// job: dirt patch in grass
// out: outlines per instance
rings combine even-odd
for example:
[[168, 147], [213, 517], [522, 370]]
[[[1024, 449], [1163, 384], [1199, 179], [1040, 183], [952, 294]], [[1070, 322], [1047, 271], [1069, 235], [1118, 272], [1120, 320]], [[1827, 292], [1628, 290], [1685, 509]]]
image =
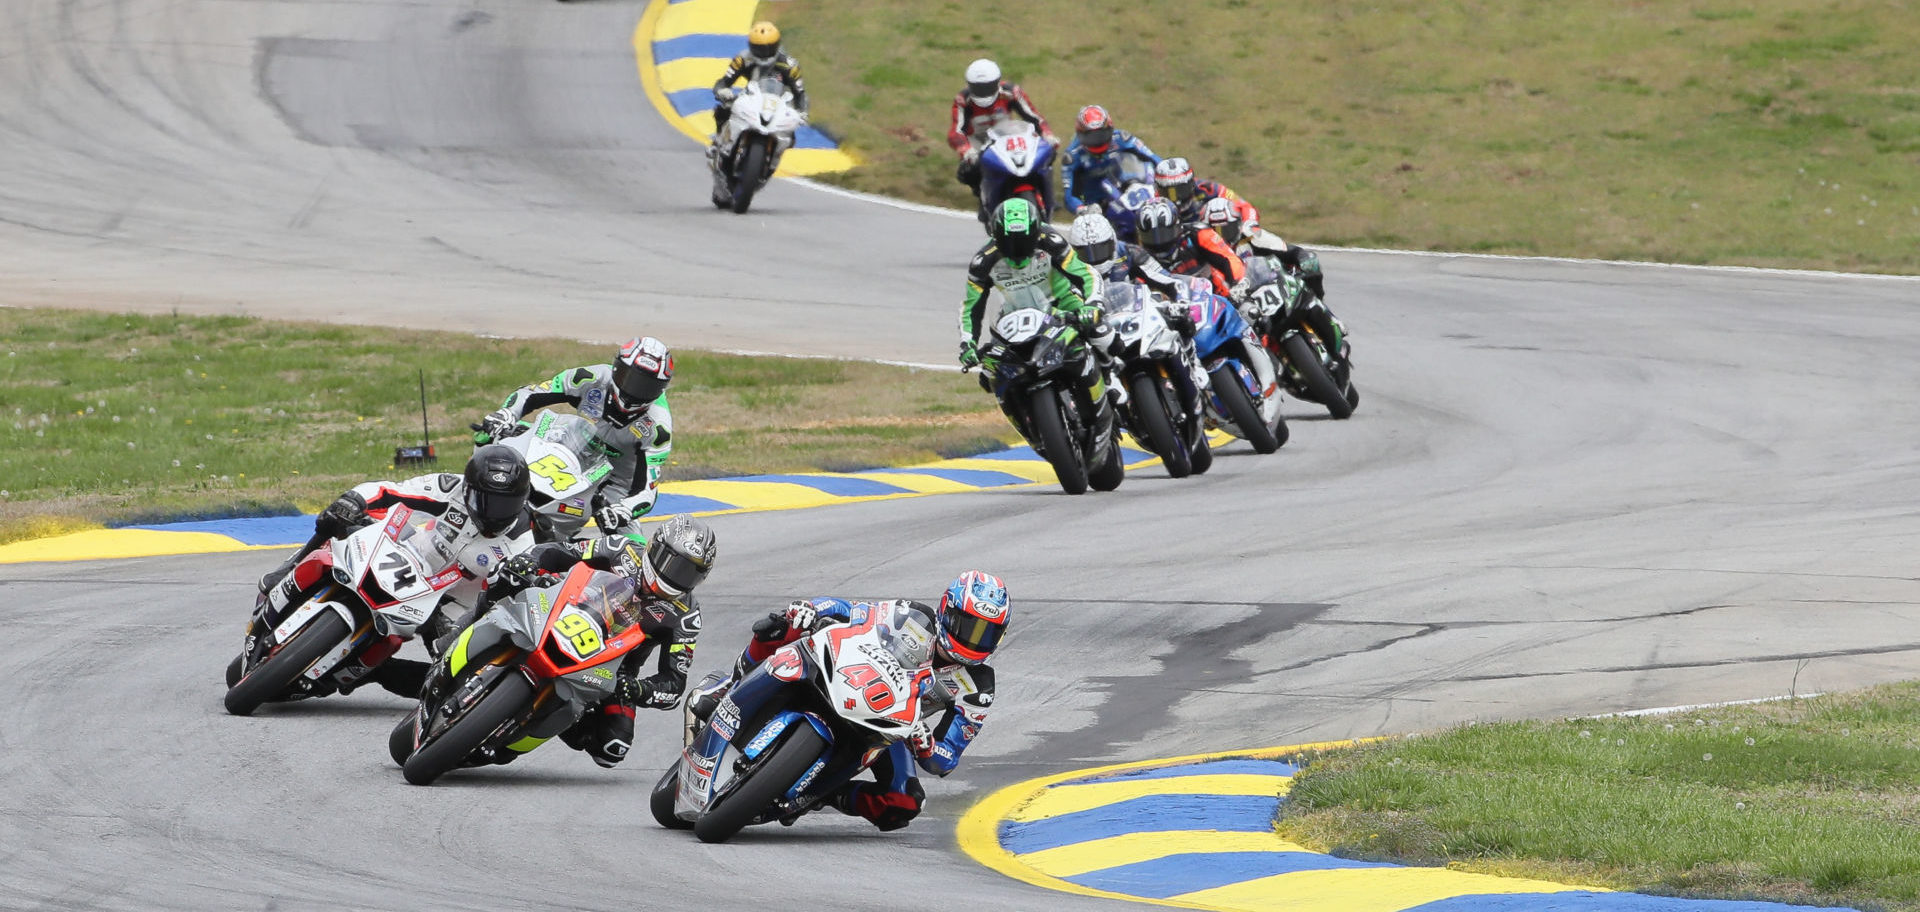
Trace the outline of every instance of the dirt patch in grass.
[[867, 163], [834, 180], [856, 189], [952, 206], [968, 205], [944, 139], [950, 104], [970, 59], [993, 56], [1065, 136], [1080, 105], [1099, 102], [1162, 155], [1182, 155], [1260, 205], [1269, 228], [1305, 243], [1920, 273], [1920, 54], [1920, 16], [1901, 3], [1756, 0], [1713, 4], [1498, 0], [1443, 5], [1409, 0], [1362, 4], [1196, 0], [1091, 8], [1068, 0], [901, 4], [872, 0], [797, 0], [767, 7], [806, 66], [816, 118]]
[[[394, 447], [421, 441], [419, 374], [425, 372], [428, 424], [445, 470], [458, 470], [471, 450], [467, 427], [519, 385], [546, 380], [563, 368], [607, 361], [610, 348], [558, 340], [497, 340], [454, 334], [266, 321], [249, 318], [123, 315], [49, 309], [0, 309], [0, 543], [96, 524], [274, 514], [315, 509], [355, 482], [412, 473], [392, 466]], [[997, 448], [1011, 432], [988, 396], [961, 375], [866, 363], [725, 355], [679, 349], [671, 400], [676, 426], [675, 452], [665, 479], [879, 466], [937, 459], [947, 453]]]
[[1453, 866], [1468, 870], [1635, 891], [1709, 898], [1746, 898], [1895, 910], [1920, 910], [1920, 905], [1920, 716], [1920, 684], [1902, 684], [1843, 695], [1659, 716], [1477, 725], [1319, 755], [1294, 782], [1277, 827], [1282, 837], [1340, 856]]

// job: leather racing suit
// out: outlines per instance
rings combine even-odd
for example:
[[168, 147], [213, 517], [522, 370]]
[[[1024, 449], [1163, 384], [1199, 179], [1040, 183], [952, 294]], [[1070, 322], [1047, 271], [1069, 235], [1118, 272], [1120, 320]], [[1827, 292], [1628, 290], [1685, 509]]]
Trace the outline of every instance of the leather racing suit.
[[989, 132], [994, 125], [1015, 118], [1034, 124], [1039, 133], [1050, 142], [1057, 142], [1045, 120], [1023, 90], [1016, 84], [1003, 81], [997, 95], [989, 103], [979, 103], [964, 89], [958, 93], [953, 103], [948, 139], [951, 149], [963, 156], [955, 178], [970, 188], [975, 199], [979, 198], [982, 175], [977, 156], [978, 151], [987, 144]]
[[[610, 767], [624, 758], [632, 742], [636, 706], [667, 711], [677, 707], [684, 693], [701, 624], [697, 601], [692, 593], [670, 598], [640, 586], [628, 606], [647, 639], [622, 659], [616, 671], [616, 686], [612, 696], [586, 713], [560, 736], [569, 747], [588, 753], [600, 766]], [[580, 562], [596, 570], [618, 572], [617, 555], [630, 541], [622, 536], [610, 536], [578, 546], [560, 542], [535, 545], [506, 575], [525, 575], [529, 580], [524, 586], [502, 581], [490, 602], [528, 589], [560, 586], [567, 571]], [[655, 672], [644, 679], [638, 676], [657, 647], [659, 651]], [[516, 752], [510, 747], [494, 759], [503, 764], [538, 745]]]
[[[532, 548], [531, 517], [526, 511], [507, 531], [497, 536], [484, 536], [464, 511], [465, 481], [459, 474], [433, 473], [397, 482], [373, 481], [357, 485], [344, 497], [360, 499], [369, 522], [383, 522], [397, 506], [438, 518], [430, 548], [460, 571], [463, 578], [445, 591], [436, 612], [417, 629], [430, 652], [435, 651], [435, 639], [481, 602], [490, 577], [509, 559]], [[292, 570], [260, 597], [260, 609], [277, 618], [330, 583], [325, 565], [302, 559], [329, 539], [343, 539], [365, 525], [333, 525], [329, 510], [316, 517], [316, 536], [287, 564]], [[419, 693], [429, 666], [423, 661], [389, 658], [402, 645], [398, 637], [388, 637], [392, 648], [381, 655], [378, 646], [362, 661], [377, 665], [370, 679], [398, 695], [413, 697]], [[360, 682], [343, 689], [347, 693]]]
[[795, 59], [784, 52], [778, 52], [771, 60], [763, 61], [744, 51], [732, 58], [726, 70], [712, 87], [717, 101], [713, 111], [716, 137], [725, 129], [732, 103], [731, 92], [733, 86], [742, 79], [751, 82], [771, 76], [779, 79], [787, 91], [793, 95], [793, 106], [803, 115], [808, 112], [808, 101], [799, 65]]
[[[500, 409], [516, 420], [533, 410], [566, 403], [593, 423], [593, 437], [616, 454], [601, 494], [611, 503], [619, 503], [636, 519], [650, 512], [656, 503], [659, 476], [672, 451], [672, 416], [664, 393], [630, 424], [620, 426], [607, 419], [604, 408], [613, 388], [611, 365], [595, 364], [562, 371], [546, 383], [525, 386], [508, 395]], [[539, 467], [529, 466], [538, 475]]]
[[1170, 249], [1163, 251], [1150, 251], [1153, 257], [1170, 272], [1207, 278], [1213, 283], [1216, 293], [1235, 299], [1245, 290], [1240, 287], [1246, 275], [1245, 264], [1214, 229], [1204, 227], [1194, 228], [1189, 225], [1180, 238]]
[[[1123, 156], [1133, 156], [1145, 162], [1149, 168], [1159, 163], [1160, 157], [1128, 131], [1114, 128], [1110, 147], [1103, 153], [1096, 154], [1086, 149], [1077, 136], [1069, 142], [1065, 154], [1063, 203], [1070, 212], [1088, 204], [1102, 205], [1119, 192]], [[1151, 181], [1150, 169], [1144, 179]]]
[[[985, 316], [988, 291], [998, 286], [1004, 295], [1011, 289], [1040, 285], [1047, 293], [1053, 308], [1080, 327], [1088, 356], [1079, 383], [1098, 415], [1101, 428], [1111, 429], [1112, 412], [1107, 394], [1112, 331], [1106, 324], [1100, 306], [1100, 277], [1077, 257], [1064, 236], [1050, 226], [1043, 226], [1033, 254], [1025, 263], [1016, 265], [990, 241], [978, 251], [969, 266], [968, 286], [959, 321], [963, 353], [974, 351]], [[991, 393], [992, 365], [984, 364], [980, 384]], [[1004, 401], [1000, 405], [1018, 428], [1014, 413]]]
[[[994, 699], [994, 672], [990, 664], [962, 665], [947, 661], [936, 646], [932, 666], [935, 681], [922, 695], [922, 718], [938, 719], [931, 723], [932, 742], [916, 752], [905, 740], [894, 743], [870, 768], [874, 775], [873, 783], [850, 783], [833, 796], [833, 805], [844, 814], [863, 817], [884, 831], [902, 828], [921, 811], [925, 797], [915, 769], [943, 778], [956, 769], [965, 750], [979, 733]], [[735, 682], [785, 645], [826, 627], [848, 622], [855, 606], [866, 606], [878, 610], [900, 604], [925, 615], [931, 624], [935, 611], [926, 605], [909, 600], [871, 601], [863, 602], [834, 598], [804, 599], [815, 611], [812, 629], [790, 629], [779, 612], [755, 624], [755, 634], [736, 664]]]

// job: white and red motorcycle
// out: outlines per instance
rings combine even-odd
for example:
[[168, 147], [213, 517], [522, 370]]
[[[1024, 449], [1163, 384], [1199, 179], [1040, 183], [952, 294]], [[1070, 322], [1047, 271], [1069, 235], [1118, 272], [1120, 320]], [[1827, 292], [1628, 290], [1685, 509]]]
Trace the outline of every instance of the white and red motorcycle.
[[895, 743], [906, 738], [923, 716], [922, 690], [932, 681], [933, 618], [903, 602], [856, 603], [849, 619], [782, 647], [732, 687], [653, 789], [650, 805], [657, 822], [671, 829], [691, 829], [702, 842], [723, 842], [748, 825], [777, 821], [789, 823], [826, 802], [835, 789], [866, 769]]
[[[370, 525], [309, 554], [292, 574], [313, 573], [326, 581], [310, 597], [274, 612], [262, 609], [249, 618], [243, 650], [227, 667], [225, 705], [232, 715], [250, 715], [263, 703], [324, 696], [355, 686], [399, 650], [436, 611], [447, 592], [466, 576], [461, 557], [448, 543], [458, 532], [435, 517], [398, 505], [382, 523]], [[469, 544], [465, 548], [485, 547], [489, 554], [468, 556], [489, 563], [507, 556], [498, 548]]]

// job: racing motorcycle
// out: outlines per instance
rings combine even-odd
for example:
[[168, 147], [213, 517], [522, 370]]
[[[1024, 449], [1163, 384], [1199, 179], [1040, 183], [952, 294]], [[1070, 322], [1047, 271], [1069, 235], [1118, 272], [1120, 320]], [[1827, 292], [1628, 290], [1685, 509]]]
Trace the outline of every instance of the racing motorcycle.
[[529, 589], [500, 602], [460, 634], [433, 669], [416, 709], [391, 730], [388, 749], [409, 783], [425, 786], [457, 767], [506, 762], [570, 728], [587, 710], [614, 694], [618, 663], [648, 640], [628, 605], [635, 587], [624, 575], [595, 570], [583, 564], [572, 568], [557, 587]]
[[1119, 239], [1129, 244], [1136, 243], [1139, 212], [1148, 201], [1157, 197], [1157, 191], [1149, 178], [1144, 180], [1131, 180], [1124, 184], [1118, 192], [1107, 199], [1103, 208]]
[[1338, 420], [1350, 418], [1360, 399], [1348, 373], [1340, 370], [1325, 344], [1304, 320], [1305, 312], [1313, 308], [1325, 309], [1324, 303], [1312, 295], [1301, 278], [1273, 267], [1264, 258], [1256, 257], [1247, 259], [1249, 281], [1255, 286], [1244, 305], [1247, 317], [1265, 347], [1282, 366], [1280, 383], [1292, 397], [1325, 406], [1331, 418]]
[[[595, 437], [592, 423], [578, 416], [545, 411], [534, 422], [521, 421], [513, 435], [497, 441], [519, 452], [531, 471], [532, 485], [528, 502], [533, 511], [533, 528], [536, 542], [571, 541], [577, 537], [589, 517], [604, 503], [599, 495], [612, 469], [612, 459], [619, 453]], [[482, 426], [474, 423], [473, 430], [483, 430]]]
[[980, 354], [982, 369], [990, 374], [993, 391], [1002, 407], [1035, 450], [1050, 463], [1064, 492], [1074, 495], [1083, 494], [1089, 486], [1102, 492], [1116, 489], [1124, 479], [1124, 465], [1112, 418], [1082, 394], [1081, 376], [1099, 370], [1076, 329], [1055, 312], [1046, 291], [1033, 285], [1000, 290], [1008, 302]]
[[353, 688], [395, 653], [437, 609], [446, 591], [466, 575], [446, 539], [458, 526], [441, 527], [443, 520], [401, 505], [393, 508], [383, 523], [369, 525], [308, 555], [291, 575], [312, 564], [326, 583], [309, 597], [274, 612], [262, 605], [249, 620], [243, 649], [227, 667], [225, 706], [232, 715], [251, 715], [262, 703], [324, 696]]
[[732, 101], [729, 122], [716, 139], [708, 160], [713, 176], [712, 201], [717, 208], [730, 208], [736, 214], [746, 213], [754, 196], [773, 175], [784, 152], [793, 146], [796, 131], [805, 123], [805, 116], [793, 106], [791, 96], [779, 79], [770, 77], [745, 84]]
[[1205, 432], [1202, 399], [1207, 393], [1208, 379], [1190, 342], [1167, 323], [1160, 306], [1148, 289], [1129, 282], [1107, 282], [1104, 293], [1108, 323], [1119, 343], [1116, 374], [1128, 391], [1127, 425], [1137, 440], [1160, 457], [1170, 477], [1178, 478], [1207, 471], [1213, 460]]
[[1175, 276], [1181, 286], [1180, 303], [1187, 305], [1195, 327], [1193, 344], [1209, 376], [1208, 424], [1249, 442], [1258, 454], [1272, 453], [1287, 441], [1289, 432], [1279, 409], [1280, 400], [1275, 368], [1270, 355], [1253, 334], [1246, 320], [1227, 299], [1214, 294], [1209, 280], [1190, 276]]
[[1015, 197], [1025, 198], [1034, 205], [1044, 218], [1050, 213], [1054, 198], [1052, 173], [1057, 146], [1041, 136], [1033, 124], [1017, 119], [1007, 119], [989, 129], [988, 143], [980, 152], [981, 175], [980, 196], [982, 219], [989, 217], [1002, 202]]
[[780, 648], [732, 687], [654, 787], [649, 804], [656, 821], [670, 829], [691, 829], [702, 842], [722, 843], [746, 826], [774, 821], [789, 824], [828, 801], [834, 790], [864, 771], [895, 743], [906, 738], [923, 714], [921, 692], [932, 683], [933, 618], [898, 602], [854, 605], [848, 624], [835, 624]]

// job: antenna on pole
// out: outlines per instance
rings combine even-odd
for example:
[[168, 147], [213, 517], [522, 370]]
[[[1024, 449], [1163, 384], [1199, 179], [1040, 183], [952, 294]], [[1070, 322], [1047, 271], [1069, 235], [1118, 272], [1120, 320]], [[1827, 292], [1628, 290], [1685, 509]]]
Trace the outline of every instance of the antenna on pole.
[[426, 394], [424, 382], [424, 369], [418, 369], [419, 388], [422, 418], [423, 446], [408, 446], [396, 447], [394, 462], [396, 466], [407, 465], [437, 464], [437, 455], [431, 443]]

